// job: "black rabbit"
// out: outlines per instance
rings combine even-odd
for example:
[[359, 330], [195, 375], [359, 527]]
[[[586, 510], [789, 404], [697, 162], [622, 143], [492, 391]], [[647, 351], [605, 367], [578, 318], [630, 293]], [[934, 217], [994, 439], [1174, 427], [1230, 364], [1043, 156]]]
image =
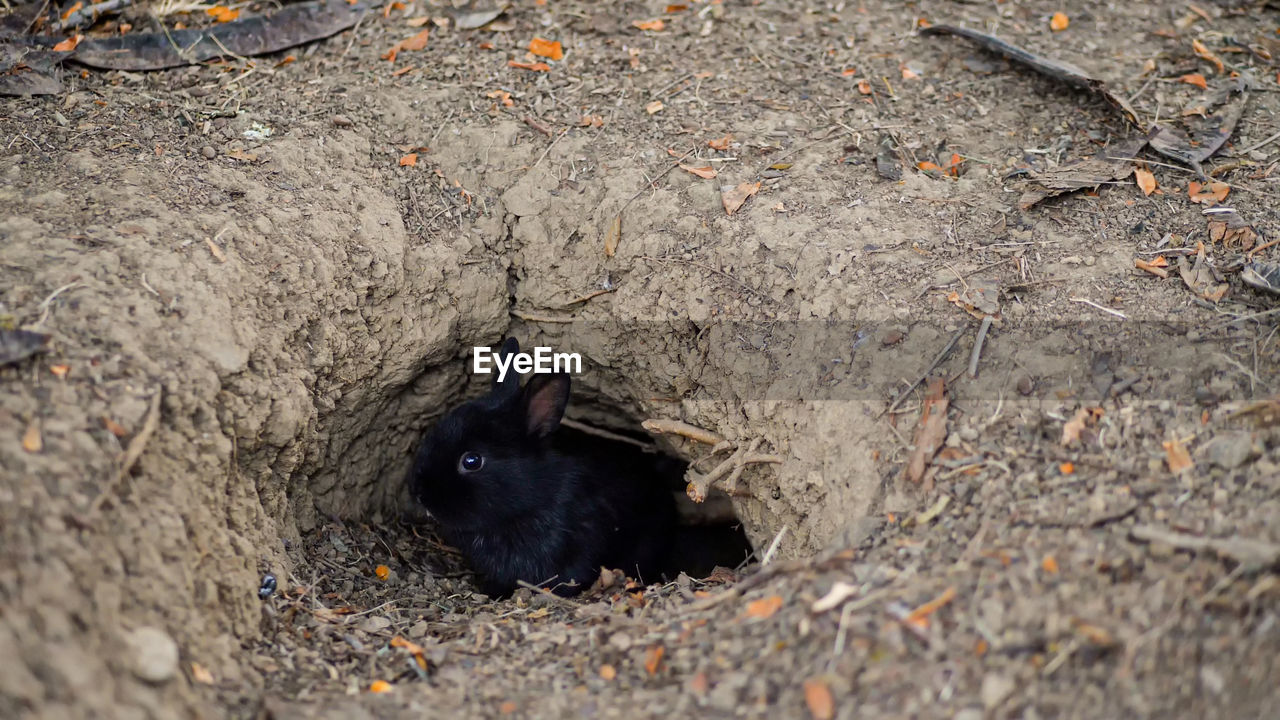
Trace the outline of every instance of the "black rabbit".
[[[655, 581], [663, 570], [676, 517], [674, 501], [670, 491], [638, 466], [604, 456], [562, 452], [552, 442], [569, 398], [570, 378], [566, 373], [535, 374], [521, 390], [519, 374], [510, 369], [502, 381], [495, 380], [489, 395], [463, 404], [446, 414], [418, 450], [408, 478], [410, 491], [438, 522], [446, 539], [461, 550], [480, 577], [481, 590], [494, 598], [510, 594], [521, 580], [547, 588], [564, 597], [579, 593], [597, 579], [601, 566], [620, 569], [645, 581]], [[505, 358], [519, 351], [517, 340], [508, 337], [499, 354]]]

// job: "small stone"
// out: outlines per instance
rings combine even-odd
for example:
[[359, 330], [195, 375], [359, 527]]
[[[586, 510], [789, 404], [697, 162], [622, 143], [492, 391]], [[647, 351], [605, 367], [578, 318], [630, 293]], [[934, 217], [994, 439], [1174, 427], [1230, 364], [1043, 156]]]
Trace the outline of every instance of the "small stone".
[[609, 642], [611, 646], [625, 652], [627, 650], [632, 646], [632, 639], [625, 633], [619, 632], [611, 635]]
[[882, 338], [882, 344], [887, 347], [897, 344], [904, 339], [905, 335], [901, 330], [894, 329], [887, 332]]
[[959, 711], [955, 714], [953, 720], [983, 720], [984, 716], [983, 712], [975, 708], [967, 708]]
[[1192, 329], [1187, 331], [1185, 335], [1187, 342], [1198, 342], [1202, 336], [1200, 332], [1196, 330]]
[[206, 145], [201, 148], [200, 151], [203, 157], [208, 160], [212, 160], [216, 158], [217, 154], [215, 149], [212, 146]]
[[387, 628], [392, 624], [390, 620], [383, 616], [370, 616], [363, 621], [359, 626], [361, 630], [371, 633], [375, 633], [383, 630]]
[[416, 640], [425, 637], [429, 631], [429, 624], [425, 621], [419, 621], [409, 628], [409, 638]]
[[1095, 265], [1097, 257], [1093, 256], [1085, 256], [1082, 263], [1086, 266], [1091, 266]]
[[331, 121], [335, 127], [350, 127], [354, 124], [351, 119], [344, 115], [339, 114], [332, 116]]
[[1080, 265], [1083, 261], [1082, 257], [1075, 255], [1062, 258], [1060, 262], [1065, 265]]
[[1217, 695], [1221, 694], [1225, 688], [1226, 684], [1222, 674], [1215, 667], [1206, 665], [1201, 668], [1200, 673], [1200, 678], [1202, 683], [1212, 694]]
[[893, 314], [896, 319], [902, 321], [909, 319], [911, 314], [909, 308], [900, 308], [894, 309]]
[[133, 673], [140, 679], [150, 683], [159, 684], [169, 681], [178, 673], [179, 650], [175, 641], [164, 630], [146, 625], [133, 631], [126, 638], [126, 642], [129, 647]]
[[1254, 444], [1252, 438], [1248, 432], [1226, 432], [1213, 439], [1208, 447], [1208, 455], [1210, 463], [1226, 470], [1232, 470], [1239, 467], [1248, 461], [1254, 455]]
[[985, 708], [989, 710], [993, 710], [1012, 694], [1015, 688], [1015, 682], [1006, 676], [995, 673], [988, 673], [983, 679], [980, 691], [980, 696]]
[[1035, 386], [1034, 382], [1030, 376], [1026, 374], [1020, 374], [1015, 382], [1015, 386], [1018, 393], [1024, 396], [1028, 396], [1032, 394]]

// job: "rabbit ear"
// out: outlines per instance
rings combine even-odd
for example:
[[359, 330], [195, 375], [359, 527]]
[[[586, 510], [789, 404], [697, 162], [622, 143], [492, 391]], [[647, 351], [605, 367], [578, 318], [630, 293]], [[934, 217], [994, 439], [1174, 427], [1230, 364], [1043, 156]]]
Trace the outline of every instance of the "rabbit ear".
[[[514, 367], [510, 367], [502, 381], [498, 381], [498, 374], [495, 370], [491, 392], [494, 400], [501, 404], [514, 399], [518, 395], [520, 386], [520, 375], [514, 371]], [[509, 337], [504, 342], [499, 351], [499, 356], [505, 364], [507, 359], [519, 352], [519, 342], [513, 337]]]
[[535, 374], [527, 384], [524, 391], [524, 404], [526, 431], [529, 436], [536, 438], [543, 438], [555, 431], [559, 425], [565, 410], [569, 396], [570, 378], [567, 374], [556, 373], [554, 374]]

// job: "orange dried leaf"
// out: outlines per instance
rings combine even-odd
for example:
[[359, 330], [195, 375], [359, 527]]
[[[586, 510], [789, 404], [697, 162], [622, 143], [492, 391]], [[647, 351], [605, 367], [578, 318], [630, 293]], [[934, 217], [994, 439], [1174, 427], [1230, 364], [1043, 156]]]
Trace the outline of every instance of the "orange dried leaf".
[[759, 190], [761, 186], [760, 182], [745, 182], [727, 191], [722, 192], [722, 202], [727, 215], [731, 215], [738, 211], [748, 198], [756, 194]]
[[508, 66], [519, 69], [523, 69], [536, 72], [549, 72], [551, 68], [546, 63], [540, 62], [534, 62], [530, 63], [511, 60], [508, 62]]
[[1041, 564], [1042, 570], [1050, 574], [1057, 574], [1059, 571], [1059, 566], [1053, 555], [1046, 555], [1043, 559]]
[[900, 65], [900, 72], [903, 80], [908, 80], [915, 79], [920, 77], [919, 73], [918, 73], [905, 64]]
[[607, 681], [611, 681], [616, 678], [616, 670], [612, 665], [606, 664], [600, 667], [599, 673], [600, 677]]
[[222, 6], [215, 6], [210, 8], [206, 9], [206, 14], [214, 18], [217, 23], [226, 23], [237, 19], [241, 10]]
[[816, 720], [832, 720], [835, 715], [835, 707], [833, 695], [827, 683], [820, 679], [804, 680], [803, 687], [806, 704], [812, 717]]
[[913, 610], [907, 617], [905, 621], [917, 626], [924, 627], [928, 625], [928, 618], [937, 611], [949, 603], [955, 598], [957, 593], [954, 586], [947, 588], [942, 594]]
[[1061, 474], [1065, 475], [1069, 475], [1074, 474], [1075, 470], [1074, 463], [1070, 462], [1064, 462], [1059, 465], [1059, 470]]
[[499, 709], [500, 714], [505, 715], [509, 715], [515, 712], [518, 708], [517, 704], [513, 701], [505, 701], [500, 704]]
[[648, 651], [644, 666], [647, 673], [651, 676], [656, 675], [663, 657], [665, 653], [665, 648], [660, 645], [653, 647]]
[[1188, 189], [1188, 194], [1192, 202], [1200, 204], [1219, 204], [1224, 202], [1230, 191], [1230, 187], [1227, 183], [1219, 181], [1212, 181], [1205, 185], [1197, 181], [1190, 181]]
[[1194, 463], [1191, 458], [1189, 453], [1184, 445], [1177, 438], [1163, 443], [1162, 444], [1166, 454], [1166, 461], [1171, 472], [1175, 474], [1179, 474], [1193, 467]]
[[942, 173], [943, 171], [941, 167], [932, 161], [922, 161], [917, 163], [917, 169], [928, 172], [930, 171], [935, 172]]
[[69, 365], [63, 364], [55, 365], [50, 367], [50, 371], [57, 377], [61, 379], [65, 379], [71, 369]]
[[664, 107], [663, 101], [656, 100], [647, 104], [645, 107], [646, 112], [651, 115], [661, 111]]
[[390, 14], [393, 10], [404, 10], [407, 6], [403, 3], [398, 1], [394, 1], [384, 5], [382, 16], [385, 18], [389, 18]]
[[43, 448], [43, 444], [41, 432], [38, 423], [33, 420], [28, 426], [22, 437], [22, 446], [24, 450], [30, 453], [39, 453]]
[[82, 0], [78, 0], [74, 4], [61, 14], [61, 19], [65, 21], [74, 13], [84, 7], [84, 4]]
[[375, 693], [383, 693], [390, 692], [393, 688], [391, 684], [384, 680], [377, 680], [370, 684], [369, 691]]
[[1207, 82], [1204, 76], [1199, 73], [1189, 73], [1178, 78], [1179, 82], [1195, 86], [1201, 89], [1207, 89]]
[[536, 56], [547, 58], [554, 61], [562, 60], [564, 55], [561, 43], [558, 41], [550, 41], [540, 37], [535, 36], [531, 41], [528, 48], [529, 52]]
[[296, 56], [291, 54], [292, 55], [288, 55], [276, 64], [275, 67], [280, 67], [294, 62], [297, 60]]
[[682, 12], [688, 10], [689, 6], [686, 4], [670, 4], [665, 7], [665, 13], [672, 14]]
[[[53, 46], [52, 51], [67, 52], [74, 50], [83, 38], [82, 34], [77, 34], [72, 37], [64, 39]], [[76, 3], [78, 7], [81, 3]]]
[[1169, 265], [1167, 258], [1162, 255], [1160, 255], [1148, 262], [1151, 266], [1163, 268]]
[[683, 164], [680, 164], [679, 167], [684, 170], [699, 177], [706, 179], [711, 179], [717, 177], [717, 173], [715, 169], [710, 166], [699, 167], [695, 167]]
[[400, 46], [400, 50], [415, 51], [421, 51], [427, 46], [429, 38], [429, 29], [424, 29], [408, 39], [401, 41]]
[[109, 417], [104, 415], [100, 418], [104, 428], [110, 432], [118, 438], [122, 438], [128, 434], [127, 430]]
[[374, 571], [379, 580], [387, 580], [390, 574], [390, 570], [388, 566], [382, 565], [378, 565]]
[[665, 22], [661, 19], [653, 19], [655, 20], [643, 21], [633, 21], [632, 25], [638, 29], [644, 31], [652, 31], [657, 32], [662, 31], [665, 27]]
[[1196, 39], [1192, 41], [1193, 49], [1198, 56], [1214, 65], [1218, 73], [1225, 73], [1225, 66], [1222, 60], [1205, 46], [1200, 40]]
[[1056, 32], [1062, 31], [1068, 28], [1069, 24], [1069, 18], [1064, 12], [1055, 12], [1050, 19], [1050, 29]]
[[730, 134], [723, 135], [723, 137], [707, 141], [707, 145], [713, 149], [723, 151], [729, 149], [733, 140], [733, 136]]
[[404, 167], [412, 167], [417, 165], [418, 153], [410, 153], [403, 156], [399, 159], [399, 166]]
[[1156, 189], [1157, 185], [1154, 175], [1151, 171], [1145, 168], [1136, 168], [1134, 171], [1135, 180], [1137, 185], [1144, 194], [1144, 196], [1148, 196]]
[[763, 619], [770, 617], [778, 611], [783, 605], [783, 600], [781, 596], [775, 595], [749, 602], [746, 608], [746, 616], [754, 618]]
[[849, 67], [841, 71], [841, 77], [849, 77], [855, 75], [857, 72], [856, 68]]

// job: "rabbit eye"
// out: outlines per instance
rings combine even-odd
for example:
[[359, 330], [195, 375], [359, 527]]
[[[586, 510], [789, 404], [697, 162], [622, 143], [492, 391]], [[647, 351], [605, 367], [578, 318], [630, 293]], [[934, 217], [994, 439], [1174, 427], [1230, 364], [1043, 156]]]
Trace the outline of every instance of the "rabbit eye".
[[484, 460], [483, 456], [475, 452], [466, 452], [459, 458], [458, 465], [459, 471], [463, 473], [469, 473], [479, 471], [484, 465]]

